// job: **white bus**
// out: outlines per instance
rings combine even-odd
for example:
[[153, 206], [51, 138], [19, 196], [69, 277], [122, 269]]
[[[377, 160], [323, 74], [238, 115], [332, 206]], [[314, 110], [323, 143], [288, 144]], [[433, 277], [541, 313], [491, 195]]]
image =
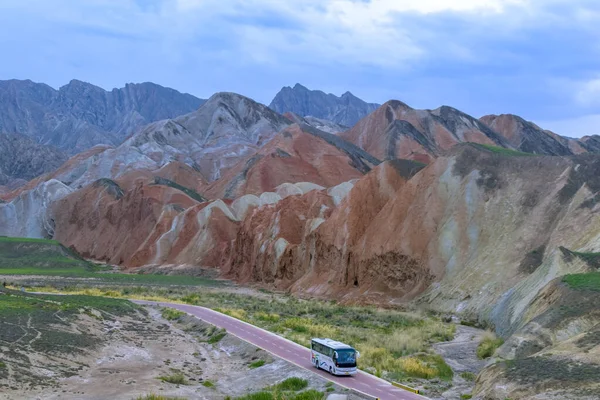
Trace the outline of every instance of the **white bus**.
[[350, 346], [340, 342], [329, 339], [315, 338], [311, 340], [311, 362], [316, 368], [325, 370], [334, 375], [355, 375], [357, 372], [357, 358], [361, 355], [355, 349]]

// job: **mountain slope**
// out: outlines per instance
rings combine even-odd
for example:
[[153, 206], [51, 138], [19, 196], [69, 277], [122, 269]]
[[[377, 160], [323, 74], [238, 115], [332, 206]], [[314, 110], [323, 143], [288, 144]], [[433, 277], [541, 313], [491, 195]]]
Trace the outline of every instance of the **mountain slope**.
[[55, 178], [74, 188], [82, 187], [102, 178], [116, 179], [137, 172], [145, 176], [173, 162], [179, 162], [194, 168], [204, 181], [218, 180], [222, 173], [243, 159], [253, 154], [279, 131], [289, 125], [291, 121], [269, 109], [265, 106], [243, 96], [231, 93], [216, 93], [196, 111], [176, 118], [155, 122], [143, 127], [116, 148], [110, 148], [98, 146], [74, 157], [45, 179]]
[[206, 192], [210, 198], [234, 198], [247, 194], [259, 195], [264, 192], [272, 192], [281, 184], [307, 182], [316, 187], [330, 187], [352, 179], [359, 178], [381, 162], [368, 153], [332, 134], [321, 131], [309, 125], [301, 123], [290, 126], [282, 131], [253, 155], [242, 160], [224, 175], [222, 179], [213, 183]]
[[416, 110], [397, 100], [387, 102], [372, 113], [358, 122], [354, 127], [340, 136], [362, 148], [380, 159], [410, 159], [427, 163], [456, 144], [464, 142], [474, 142], [505, 147], [510, 147], [507, 141], [500, 135], [478, 120], [453, 108], [444, 106], [434, 110]]
[[123, 88], [106, 91], [94, 85], [76, 80], [56, 90], [44, 84], [30, 81], [10, 80], [0, 82], [0, 132], [17, 133], [26, 135], [41, 143], [52, 145], [73, 154], [101, 143], [105, 144], [118, 145], [137, 128], [151, 122], [167, 118], [173, 118], [196, 109], [203, 103], [202, 99], [151, 83], [128, 84]]
[[504, 114], [502, 115], [488, 115], [479, 119], [495, 131], [501, 134], [510, 144], [513, 148], [521, 151], [535, 154], [556, 155], [571, 155], [586, 152], [575, 140], [561, 137], [548, 131], [542, 129], [533, 123], [525, 120], [519, 116]]
[[66, 155], [59, 150], [52, 147], [36, 143], [29, 138], [21, 135], [13, 134], [0, 134], [0, 185], [15, 188], [40, 175], [54, 170], [64, 163], [67, 159]]
[[362, 118], [376, 109], [380, 105], [371, 103], [367, 103], [348, 92], [345, 93], [340, 97], [317, 90], [310, 90], [300, 84], [296, 84], [293, 88], [289, 87], [282, 88], [272, 101], [269, 107], [274, 110], [282, 114], [287, 112], [291, 112], [304, 117], [310, 116], [330, 121], [347, 126], [352, 126]]

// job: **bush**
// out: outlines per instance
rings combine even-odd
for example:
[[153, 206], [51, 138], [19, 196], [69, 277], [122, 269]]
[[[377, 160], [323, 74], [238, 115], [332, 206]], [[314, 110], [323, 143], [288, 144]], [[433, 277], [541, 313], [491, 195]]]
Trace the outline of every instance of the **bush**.
[[212, 382], [213, 381], [207, 380], [202, 383], [203, 386], [208, 388], [212, 388], [216, 385]]
[[494, 355], [495, 351], [504, 343], [503, 339], [497, 338], [495, 334], [491, 332], [487, 332], [478, 346], [477, 350], [477, 354], [478, 358], [483, 359], [489, 358]]
[[173, 384], [185, 385], [189, 384], [188, 383], [185, 377], [182, 373], [176, 373], [168, 376], [161, 376], [157, 378], [161, 380], [161, 381]]
[[209, 344], [215, 344], [221, 341], [226, 335], [226, 331], [223, 329], [209, 338], [208, 341]]
[[293, 399], [296, 400], [321, 400], [324, 398], [324, 394], [316, 390], [312, 389], [300, 393], [296, 395]]
[[285, 380], [276, 385], [275, 389], [282, 391], [298, 391], [303, 389], [308, 386], [308, 381], [304, 379], [296, 377], [292, 377]]
[[176, 320], [178, 319], [185, 314], [184, 312], [171, 308], [163, 308], [161, 313], [162, 317], [168, 320]]
[[468, 381], [473, 381], [476, 379], [476, 375], [474, 373], [468, 372], [464, 372], [459, 375], [464, 379]]
[[248, 365], [250, 369], [255, 369], [260, 367], [264, 365], [265, 363], [265, 361], [263, 360], [259, 360], [254, 362]]

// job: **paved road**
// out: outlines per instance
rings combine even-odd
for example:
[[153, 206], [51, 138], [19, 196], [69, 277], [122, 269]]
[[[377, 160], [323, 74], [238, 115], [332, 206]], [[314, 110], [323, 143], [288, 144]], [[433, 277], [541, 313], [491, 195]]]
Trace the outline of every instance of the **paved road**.
[[134, 300], [137, 304], [156, 305], [174, 308], [185, 312], [203, 320], [220, 328], [224, 328], [230, 333], [281, 358], [320, 375], [325, 378], [341, 386], [356, 390], [378, 398], [382, 400], [422, 400], [426, 398], [401, 389], [400, 389], [374, 376], [361, 371], [353, 377], [339, 377], [333, 376], [324, 371], [316, 369], [310, 362], [310, 350], [279, 336], [239, 320], [203, 307], [181, 304]]

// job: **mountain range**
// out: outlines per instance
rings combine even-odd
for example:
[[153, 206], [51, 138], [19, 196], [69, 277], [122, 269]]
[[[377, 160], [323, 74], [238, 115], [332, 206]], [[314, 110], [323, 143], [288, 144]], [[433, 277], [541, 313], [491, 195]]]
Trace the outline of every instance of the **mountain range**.
[[[5, 157], [16, 151], [25, 153], [22, 161], [0, 164], [2, 173], [24, 179], [43, 173], [22, 186], [0, 189], [0, 235], [52, 238], [88, 258], [109, 262], [130, 270], [212, 269], [225, 278], [308, 297], [392, 307], [410, 305], [494, 330], [506, 342], [477, 378], [473, 395], [491, 399], [522, 398], [570, 398], [582, 390], [591, 393], [598, 390], [597, 372], [599, 312], [597, 292], [568, 285], [568, 277], [597, 274], [600, 255], [600, 160], [598, 135], [575, 139], [557, 135], [515, 115], [490, 115], [478, 119], [447, 105], [433, 110], [417, 110], [396, 99], [379, 106], [318, 93], [313, 104], [311, 91], [298, 85], [279, 93], [270, 108], [236, 93], [216, 93], [194, 111], [142, 125], [117, 144], [92, 146], [57, 166], [39, 164], [40, 159], [54, 160], [58, 165], [64, 158], [61, 152], [18, 135], [0, 137]], [[545, 373], [542, 385], [531, 386], [531, 368]]]
[[319, 90], [311, 90], [297, 83], [294, 87], [285, 87], [277, 94], [268, 107], [281, 114], [288, 112], [294, 113], [302, 117], [313, 117], [331, 121], [335, 123], [350, 127], [357, 123], [361, 119], [379, 107], [379, 104], [372, 103], [368, 103], [358, 98], [351, 93], [347, 92], [338, 97], [332, 94], [327, 94]]
[[72, 155], [99, 144], [118, 145], [130, 134], [138, 128], [151, 122], [168, 118], [173, 118], [197, 109], [204, 101], [188, 94], [183, 94], [175, 90], [151, 83], [129, 84], [122, 88], [109, 91], [85, 82], [74, 80], [56, 90], [46, 84], [33, 82], [29, 80], [0, 80], [0, 132], [23, 134], [42, 144], [56, 147]]

